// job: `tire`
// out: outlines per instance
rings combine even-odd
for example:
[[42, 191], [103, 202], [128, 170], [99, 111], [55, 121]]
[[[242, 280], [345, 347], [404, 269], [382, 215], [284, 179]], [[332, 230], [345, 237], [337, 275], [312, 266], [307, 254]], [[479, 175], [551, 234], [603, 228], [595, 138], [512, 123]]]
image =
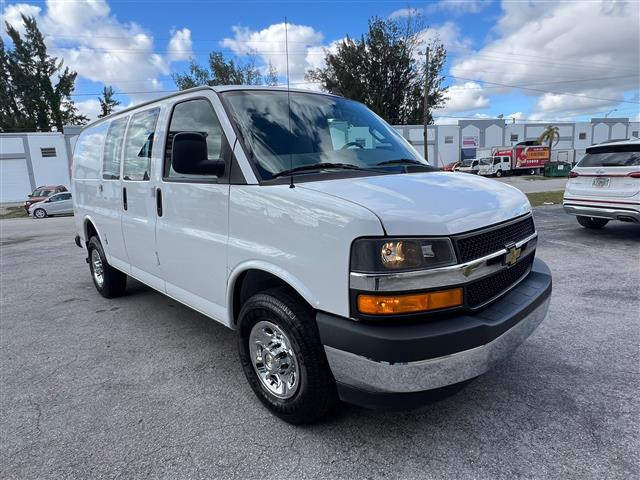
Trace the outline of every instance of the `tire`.
[[[94, 285], [97, 291], [105, 298], [115, 298], [124, 294], [126, 287], [127, 275], [109, 265], [100, 242], [96, 236], [92, 236], [87, 244], [88, 257], [90, 270]], [[102, 271], [101, 275], [98, 271], [99, 267]]]
[[[252, 296], [243, 306], [239, 314], [237, 336], [240, 359], [246, 378], [257, 397], [275, 415], [291, 424], [307, 424], [316, 422], [328, 413], [336, 405], [338, 400], [335, 381], [327, 361], [314, 318], [314, 312], [307, 304], [284, 288], [275, 288]], [[269, 359], [278, 359], [286, 368], [283, 376], [279, 376], [280, 368]], [[263, 372], [262, 379], [259, 370]]]
[[577, 216], [577, 220], [580, 225], [586, 228], [593, 229], [600, 229], [606, 225], [610, 221], [607, 219], [599, 218], [595, 217]]
[[502, 171], [500, 170], [498, 170], [495, 175], [499, 178], [502, 177]]
[[41, 208], [37, 208], [33, 213], [34, 217], [40, 219], [45, 218], [48, 216], [46, 211], [45, 210]]

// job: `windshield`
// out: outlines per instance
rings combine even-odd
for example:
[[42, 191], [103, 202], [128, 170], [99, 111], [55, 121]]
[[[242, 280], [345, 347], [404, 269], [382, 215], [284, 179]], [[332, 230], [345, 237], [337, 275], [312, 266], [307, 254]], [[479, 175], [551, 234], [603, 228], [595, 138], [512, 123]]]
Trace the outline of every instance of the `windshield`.
[[468, 159], [460, 162], [460, 166], [463, 167], [469, 167], [472, 165], [473, 159]]
[[51, 195], [53, 192], [53, 190], [42, 189], [40, 190], [35, 190], [32, 194], [32, 196], [37, 197], [42, 197]]
[[[223, 97], [241, 133], [245, 145], [261, 178], [267, 180], [296, 168], [296, 174], [315, 173], [333, 168], [354, 169], [377, 169], [381, 172], [406, 171], [402, 165], [416, 163], [429, 166], [412, 147], [392, 128], [362, 104], [338, 97], [310, 93], [290, 92], [290, 125], [286, 91], [249, 90], [224, 92]], [[316, 170], [312, 167], [321, 163]]]
[[490, 158], [482, 158], [479, 160], [479, 164], [482, 165], [491, 165], [492, 161], [492, 159]]
[[621, 145], [616, 147], [610, 147], [593, 148], [582, 158], [578, 164], [579, 167], [617, 167], [640, 166], [640, 145]]

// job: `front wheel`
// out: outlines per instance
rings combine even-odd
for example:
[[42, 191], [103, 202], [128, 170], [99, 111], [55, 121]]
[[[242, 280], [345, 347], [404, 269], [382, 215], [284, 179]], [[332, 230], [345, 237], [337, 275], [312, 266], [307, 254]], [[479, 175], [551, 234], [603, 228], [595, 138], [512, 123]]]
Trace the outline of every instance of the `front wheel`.
[[608, 219], [594, 217], [576, 216], [577, 220], [579, 224], [586, 228], [593, 229], [599, 229], [605, 226], [609, 221]]
[[45, 210], [41, 208], [37, 208], [33, 213], [34, 217], [39, 219], [46, 218], [47, 216], [47, 214]]
[[502, 177], [502, 171], [500, 170], [499, 169], [496, 173], [496, 177]]
[[336, 386], [321, 343], [312, 310], [301, 300], [284, 288], [275, 288], [252, 296], [241, 309], [238, 322], [238, 344], [241, 363], [246, 377], [254, 392], [265, 406], [277, 416], [292, 424], [314, 423], [328, 413], [337, 402]]
[[108, 264], [102, 245], [97, 237], [93, 235], [87, 244], [90, 270], [95, 287], [100, 294], [106, 298], [113, 298], [123, 295], [126, 288], [127, 275]]

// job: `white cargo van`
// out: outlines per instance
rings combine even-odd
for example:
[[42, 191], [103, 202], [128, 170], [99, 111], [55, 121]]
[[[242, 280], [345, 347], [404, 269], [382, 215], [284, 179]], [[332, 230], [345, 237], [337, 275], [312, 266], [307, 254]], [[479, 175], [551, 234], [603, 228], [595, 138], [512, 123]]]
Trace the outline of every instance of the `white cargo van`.
[[433, 393], [453, 390], [505, 358], [546, 318], [552, 280], [547, 266], [535, 257], [537, 236], [528, 200], [518, 190], [477, 176], [449, 174], [432, 169], [396, 131], [361, 104], [340, 97], [304, 91], [259, 87], [207, 87], [186, 91], [122, 111], [87, 126], [80, 135], [74, 152], [73, 183], [78, 245], [85, 247], [94, 285], [105, 298], [123, 295], [129, 275], [236, 331], [240, 361], [249, 382], [259, 399], [275, 414], [292, 423], [312, 422], [328, 412], [338, 399], [370, 407], [413, 407], [433, 398]]

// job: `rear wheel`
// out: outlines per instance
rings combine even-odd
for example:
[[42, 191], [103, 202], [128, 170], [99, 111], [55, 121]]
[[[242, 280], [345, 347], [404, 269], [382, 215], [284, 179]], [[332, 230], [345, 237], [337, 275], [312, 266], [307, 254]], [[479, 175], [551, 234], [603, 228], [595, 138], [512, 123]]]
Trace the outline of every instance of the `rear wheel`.
[[45, 210], [41, 208], [39, 208], [35, 210], [33, 214], [35, 218], [41, 219], [47, 217], [47, 214]]
[[89, 265], [95, 287], [101, 295], [107, 298], [113, 298], [123, 295], [126, 288], [127, 275], [109, 265], [100, 242], [96, 236], [92, 236], [87, 244], [87, 248], [89, 257]]
[[579, 224], [586, 228], [595, 229], [599, 229], [605, 226], [609, 221], [608, 219], [594, 217], [576, 216], [577, 220]]
[[277, 416], [292, 424], [313, 423], [328, 413], [337, 402], [336, 386], [320, 340], [312, 310], [304, 302], [284, 288], [275, 288], [252, 296], [243, 306], [238, 319], [238, 344], [241, 363], [247, 379], [254, 392], [265, 406]]

